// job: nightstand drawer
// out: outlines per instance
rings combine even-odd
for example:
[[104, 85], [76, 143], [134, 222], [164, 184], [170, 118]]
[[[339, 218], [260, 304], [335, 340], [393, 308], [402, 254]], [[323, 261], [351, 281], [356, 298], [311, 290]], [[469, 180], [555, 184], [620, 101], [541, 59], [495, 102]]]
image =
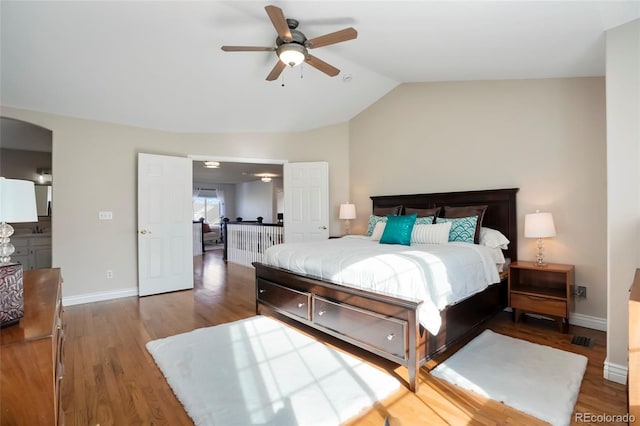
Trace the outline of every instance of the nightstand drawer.
[[527, 295], [514, 293], [512, 291], [511, 296], [511, 307], [515, 309], [520, 309], [524, 311], [560, 317], [567, 317], [567, 305], [566, 301], [551, 299], [540, 296]]

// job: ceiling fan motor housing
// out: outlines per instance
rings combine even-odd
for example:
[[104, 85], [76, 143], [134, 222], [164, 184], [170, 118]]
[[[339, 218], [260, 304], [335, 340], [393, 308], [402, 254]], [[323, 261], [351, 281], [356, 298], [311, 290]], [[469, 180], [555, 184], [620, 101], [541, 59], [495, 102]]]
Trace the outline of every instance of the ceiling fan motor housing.
[[[304, 45], [307, 40], [306, 36], [300, 31], [299, 30], [291, 29], [290, 31], [292, 38], [292, 40], [288, 43], [296, 43], [304, 46]], [[279, 48], [280, 45], [287, 43], [284, 41], [279, 37], [277, 37], [276, 40], [276, 44]]]

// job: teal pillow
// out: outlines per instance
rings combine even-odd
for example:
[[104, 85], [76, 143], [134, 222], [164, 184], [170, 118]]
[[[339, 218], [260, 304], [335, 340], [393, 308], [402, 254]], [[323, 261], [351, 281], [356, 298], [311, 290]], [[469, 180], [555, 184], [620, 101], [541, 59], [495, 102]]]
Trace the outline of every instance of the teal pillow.
[[387, 218], [386, 216], [382, 216], [370, 215], [366, 234], [367, 236], [371, 236], [375, 227], [378, 222], [387, 222]]
[[452, 223], [449, 235], [449, 242], [461, 242], [474, 243], [475, 232], [478, 219], [478, 216], [470, 216], [472, 217], [456, 218], [444, 218], [436, 217], [436, 223], [441, 223], [450, 222]]
[[380, 244], [391, 244], [410, 245], [412, 232], [416, 219], [416, 213], [411, 215], [396, 216], [390, 215], [387, 216], [387, 222], [384, 231], [380, 240]]

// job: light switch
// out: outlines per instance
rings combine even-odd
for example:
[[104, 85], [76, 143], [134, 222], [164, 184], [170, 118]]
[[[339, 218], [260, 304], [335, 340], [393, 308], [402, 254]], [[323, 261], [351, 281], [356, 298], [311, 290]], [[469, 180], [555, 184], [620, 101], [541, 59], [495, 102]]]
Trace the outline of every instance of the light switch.
[[111, 211], [100, 211], [99, 214], [99, 220], [111, 220], [113, 219], [113, 215]]

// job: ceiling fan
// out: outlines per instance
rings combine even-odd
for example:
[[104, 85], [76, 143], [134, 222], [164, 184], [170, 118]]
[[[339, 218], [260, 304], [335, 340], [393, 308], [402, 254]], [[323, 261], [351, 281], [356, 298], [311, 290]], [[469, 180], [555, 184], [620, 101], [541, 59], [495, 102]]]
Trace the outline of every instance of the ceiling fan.
[[308, 50], [350, 40], [357, 38], [357, 31], [352, 27], [310, 39], [297, 29], [299, 22], [294, 19], [285, 19], [282, 9], [276, 6], [268, 5], [265, 9], [278, 35], [275, 47], [243, 46], [222, 46], [221, 49], [226, 52], [269, 51], [275, 51], [279, 59], [267, 77], [267, 81], [276, 80], [287, 66], [294, 67], [304, 62], [332, 77], [338, 75], [340, 70], [310, 54]]

